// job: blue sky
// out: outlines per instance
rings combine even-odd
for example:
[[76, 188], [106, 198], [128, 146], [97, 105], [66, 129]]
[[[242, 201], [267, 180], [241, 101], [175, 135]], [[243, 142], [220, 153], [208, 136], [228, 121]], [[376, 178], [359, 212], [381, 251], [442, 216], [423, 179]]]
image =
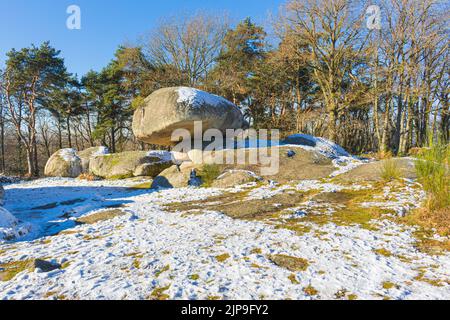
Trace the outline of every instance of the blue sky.
[[[69, 71], [80, 76], [91, 69], [98, 70], [105, 66], [112, 57], [115, 50], [120, 44], [134, 42], [147, 31], [151, 30], [158, 23], [161, 18], [199, 11], [213, 12], [218, 13], [223, 11], [227, 12], [232, 21], [237, 21], [249, 16], [255, 21], [264, 25], [267, 21], [269, 12], [276, 12], [285, 0], [144, 0], [18, 0], [0, 0], [0, 66], [4, 65], [5, 53], [13, 48], [17, 49], [49, 40], [54, 47], [61, 50], [61, 54], [65, 59]], [[82, 18], [82, 30], [67, 30], [66, 25], [66, 20], [69, 15], [66, 12], [67, 7], [73, 4], [77, 5], [81, 8]]]

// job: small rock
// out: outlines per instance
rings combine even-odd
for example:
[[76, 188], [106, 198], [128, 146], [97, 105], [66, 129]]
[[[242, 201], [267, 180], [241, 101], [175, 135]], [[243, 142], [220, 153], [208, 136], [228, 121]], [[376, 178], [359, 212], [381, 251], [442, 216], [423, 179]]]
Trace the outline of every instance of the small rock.
[[198, 187], [202, 185], [202, 181], [197, 175], [197, 173], [195, 169], [192, 169], [190, 176], [190, 178], [188, 182], [188, 186], [191, 186]]
[[403, 217], [402, 218], [406, 216], [407, 213], [407, 209], [403, 207], [401, 207], [398, 212], [397, 211], [399, 217]]
[[60, 264], [47, 261], [39, 259], [37, 259], [34, 261], [34, 265], [35, 269], [39, 269], [42, 272], [46, 273], [61, 268], [61, 266]]
[[295, 157], [296, 153], [296, 152], [292, 150], [288, 150], [287, 155], [288, 158], [292, 158]]

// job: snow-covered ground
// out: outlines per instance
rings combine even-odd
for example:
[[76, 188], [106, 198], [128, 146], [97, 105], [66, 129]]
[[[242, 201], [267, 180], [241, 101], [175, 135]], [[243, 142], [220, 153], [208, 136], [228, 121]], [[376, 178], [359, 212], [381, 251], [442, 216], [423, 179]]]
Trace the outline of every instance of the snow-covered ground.
[[[0, 243], [0, 264], [39, 258], [60, 263], [65, 267], [47, 273], [25, 270], [8, 281], [0, 281], [0, 299], [38, 299], [42, 298], [89, 299], [146, 299], [160, 297], [172, 299], [205, 299], [209, 298], [232, 299], [383, 299], [450, 299], [450, 254], [432, 256], [418, 251], [414, 247], [413, 229], [388, 220], [374, 222], [379, 228], [371, 230], [355, 225], [311, 224], [311, 231], [301, 234], [261, 221], [248, 221], [233, 219], [219, 212], [207, 211], [195, 214], [167, 211], [163, 205], [204, 199], [222, 194], [224, 190], [204, 188], [192, 188], [155, 191], [130, 189], [137, 181], [82, 181], [71, 179], [43, 179], [30, 182], [6, 185], [6, 207], [15, 217], [31, 226], [31, 232], [15, 241]], [[369, 206], [411, 206], [419, 203], [424, 195], [409, 182], [403, 194], [392, 194], [386, 189], [385, 204], [381, 198], [365, 205]], [[87, 225], [75, 225], [74, 218], [92, 214], [104, 208], [119, 208], [127, 214], [109, 220]], [[290, 271], [273, 263], [268, 256], [278, 254], [305, 259], [310, 263], [305, 271]], [[300, 190], [336, 191], [346, 187], [318, 181], [305, 181], [293, 187]], [[289, 187], [279, 184], [253, 188], [248, 198], [258, 199], [271, 196]], [[306, 202], [301, 207], [307, 214], [317, 209], [317, 204]], [[390, 254], [380, 254], [380, 249]], [[317, 291], [304, 290], [309, 287]]]

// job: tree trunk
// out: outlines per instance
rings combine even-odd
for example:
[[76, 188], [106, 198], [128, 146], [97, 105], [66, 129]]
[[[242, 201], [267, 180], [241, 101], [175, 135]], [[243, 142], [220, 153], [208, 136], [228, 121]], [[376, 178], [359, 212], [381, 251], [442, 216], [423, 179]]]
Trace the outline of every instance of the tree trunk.
[[0, 137], [1, 149], [0, 147], [1, 155], [1, 161], [0, 159], [1, 170], [3, 173], [6, 171], [5, 156], [5, 130], [4, 132], [5, 126], [3, 117], [3, 113], [1, 116], [2, 117], [0, 125]]
[[58, 126], [57, 124], [58, 130], [58, 141], [59, 149], [63, 149], [62, 136], [62, 123], [61, 118], [62, 117], [58, 116]]
[[86, 115], [87, 123], [88, 135], [90, 146], [93, 147], [95, 146], [95, 143], [92, 134], [91, 122], [89, 110], [87, 104], [86, 105], [86, 111], [87, 109]]
[[34, 173], [33, 162], [33, 150], [31, 150], [31, 146], [26, 148], [27, 164], [27, 175], [28, 177], [32, 177]]
[[70, 118], [69, 115], [66, 119], [67, 130], [67, 134], [68, 140], [69, 148], [72, 148], [72, 140], [71, 135], [70, 122]]
[[115, 129], [113, 126], [111, 129], [111, 151], [112, 153], [116, 153], [116, 144], [115, 133]]
[[336, 127], [337, 115], [336, 108], [333, 107], [332, 110], [329, 111], [329, 115], [328, 134], [328, 139], [334, 142], [337, 142], [337, 136]]
[[389, 132], [390, 114], [390, 110], [391, 98], [387, 98], [385, 104], [384, 122], [383, 125], [382, 136], [379, 151], [383, 154], [385, 154], [388, 150], [389, 149], [388, 145], [389, 141], [388, 142], [389, 136], [388, 138]]

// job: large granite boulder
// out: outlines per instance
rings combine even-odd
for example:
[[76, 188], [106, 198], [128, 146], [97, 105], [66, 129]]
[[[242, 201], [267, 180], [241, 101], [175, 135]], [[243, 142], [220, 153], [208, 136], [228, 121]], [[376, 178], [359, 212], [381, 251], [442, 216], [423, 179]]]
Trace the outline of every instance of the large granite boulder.
[[101, 146], [99, 147], [92, 147], [78, 152], [78, 155], [81, 160], [82, 170], [83, 173], [88, 173], [89, 171], [89, 165], [91, 158], [98, 156], [103, 155], [109, 154], [109, 151], [107, 147]]
[[145, 176], [154, 177], [156, 176], [165, 169], [173, 165], [170, 153], [162, 152], [131, 151], [119, 153], [96, 156], [90, 159], [89, 172], [94, 175], [102, 178], [111, 179], [124, 179], [136, 176]]
[[151, 188], [155, 189], [160, 188], [179, 188], [188, 187], [188, 182], [190, 178], [191, 171], [197, 167], [193, 163], [186, 162], [180, 165], [174, 165], [168, 168], [161, 172], [158, 176], [154, 178]]
[[298, 134], [290, 135], [281, 141], [281, 145], [297, 145], [310, 150], [314, 149], [319, 152], [326, 156], [334, 159], [340, 157], [350, 157], [351, 155], [345, 150], [340, 146], [334, 142], [321, 137], [317, 137], [305, 134], [302, 134]]
[[[231, 150], [233, 149], [220, 150], [212, 153], [199, 150], [192, 150], [188, 153], [193, 163], [198, 165], [203, 164], [224, 164], [224, 168], [228, 170], [244, 170], [254, 172], [257, 176], [276, 181], [280, 183], [287, 183], [293, 181], [308, 179], [319, 179], [329, 177], [336, 169], [332, 160], [334, 155], [325, 155], [320, 150], [312, 149], [306, 149], [301, 146], [292, 146], [277, 146], [265, 148], [253, 149], [245, 149]], [[227, 158], [232, 160], [233, 164], [227, 164]], [[250, 161], [252, 159], [257, 161]]]
[[157, 90], [145, 99], [144, 103], [135, 111], [133, 119], [133, 132], [137, 139], [146, 143], [169, 146], [177, 145], [178, 141], [171, 141], [173, 131], [177, 129], [188, 129], [193, 140], [194, 136], [194, 121], [202, 121], [202, 126], [203, 132], [209, 129], [219, 129], [224, 133], [226, 129], [246, 129], [248, 125], [239, 109], [233, 104], [224, 98], [192, 88], [184, 87], [173, 87]]
[[45, 167], [44, 174], [49, 177], [62, 177], [75, 178], [79, 176], [82, 172], [82, 163], [81, 159], [77, 154], [77, 152], [73, 149], [61, 149], [52, 155], [47, 162]]
[[366, 163], [351, 170], [335, 178], [340, 182], [355, 182], [378, 181], [383, 181], [383, 168], [387, 165], [397, 169], [400, 177], [410, 179], [417, 179], [417, 176], [415, 168], [415, 158], [393, 158], [374, 162]]
[[195, 187], [211, 187], [215, 180], [221, 175], [222, 175], [226, 167], [225, 165], [207, 164], [196, 164], [192, 162], [184, 162], [182, 163], [171, 167], [165, 170], [155, 177], [152, 184], [152, 188], [172, 188]]
[[228, 170], [222, 174], [213, 182], [211, 186], [215, 188], [230, 188], [250, 183], [255, 182], [263, 181], [263, 179], [254, 173], [250, 171], [244, 170]]

